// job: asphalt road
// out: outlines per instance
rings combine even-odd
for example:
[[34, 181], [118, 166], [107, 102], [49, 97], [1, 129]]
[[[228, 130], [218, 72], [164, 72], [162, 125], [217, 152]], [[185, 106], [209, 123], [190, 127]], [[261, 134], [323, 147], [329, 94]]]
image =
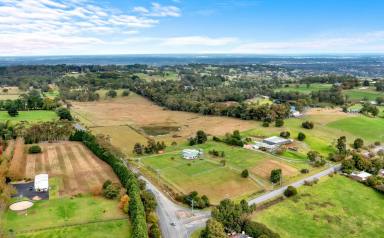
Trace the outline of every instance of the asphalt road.
[[[155, 186], [148, 180], [144, 176], [139, 177], [145, 181], [148, 190], [152, 191], [156, 198], [158, 204], [157, 211], [159, 218], [160, 227], [162, 232], [162, 236], [168, 238], [189, 238], [192, 233], [197, 229], [205, 226], [206, 221], [210, 216], [210, 211], [203, 211], [195, 210], [193, 216], [189, 218], [181, 218], [177, 216], [177, 213], [181, 211], [190, 211], [190, 210], [180, 206], [172, 201], [166, 196]], [[289, 185], [291, 186], [298, 187], [303, 185], [305, 181], [310, 181], [314, 179], [319, 179], [324, 176], [326, 176], [341, 169], [341, 165], [335, 165], [327, 169], [316, 174], [300, 180]], [[256, 204], [256, 205], [282, 195], [288, 186], [285, 186], [262, 195], [249, 201], [249, 205]], [[135, 173], [139, 172], [137, 169], [130, 167]], [[123, 161], [127, 167], [129, 165], [124, 161]], [[174, 225], [170, 224], [174, 223]]]

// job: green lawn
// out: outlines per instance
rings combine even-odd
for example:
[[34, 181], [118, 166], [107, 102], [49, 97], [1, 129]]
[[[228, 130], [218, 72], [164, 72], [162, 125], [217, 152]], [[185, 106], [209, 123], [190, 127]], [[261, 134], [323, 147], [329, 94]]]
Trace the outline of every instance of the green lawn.
[[306, 94], [312, 93], [310, 92], [315, 91], [323, 90], [331, 88], [332, 85], [330, 84], [312, 83], [309, 87], [305, 84], [292, 84], [288, 86], [290, 87], [282, 87], [275, 90], [275, 91], [294, 92], [298, 92]]
[[6, 231], [11, 229], [17, 232], [27, 231], [33, 229], [45, 229], [60, 226], [73, 225], [91, 222], [102, 221], [120, 218], [127, 218], [127, 215], [122, 212], [118, 207], [117, 201], [105, 199], [101, 197], [84, 196], [84, 197], [52, 199], [53, 200], [36, 201], [33, 207], [28, 210], [28, 216], [20, 215], [12, 211], [7, 211], [4, 215], [4, 220], [3, 224]]
[[15, 122], [26, 121], [31, 122], [48, 121], [53, 120], [58, 118], [56, 113], [55, 111], [35, 110], [33, 111], [19, 111], [19, 115], [15, 117], [11, 117], [6, 111], [0, 111], [0, 121], [4, 122], [8, 120]]
[[53, 99], [60, 96], [60, 94], [59, 90], [52, 90], [54, 91], [45, 92], [44, 91], [43, 96], [46, 97]]
[[347, 98], [352, 101], [360, 101], [364, 99], [373, 100], [380, 96], [384, 96], [384, 93], [382, 92], [376, 91], [374, 88], [370, 87], [366, 89], [357, 88], [348, 90], [344, 90], [344, 94], [349, 97]]
[[332, 122], [327, 125], [328, 127], [333, 128], [350, 133], [356, 137], [360, 137], [371, 142], [378, 141], [384, 141], [384, 118], [371, 118], [361, 115], [358, 116], [347, 118], [339, 120]]
[[384, 195], [377, 192], [375, 190], [343, 176], [338, 175], [331, 178], [325, 178], [312, 187], [300, 187], [298, 196], [286, 200], [254, 215], [253, 219], [266, 225], [273, 230], [277, 232], [284, 238], [304, 238], [308, 237], [319, 238], [323, 238], [330, 237], [334, 238], [351, 237], [383, 237], [384, 205], [383, 207]]
[[130, 230], [130, 223], [126, 220], [118, 220], [114, 221], [108, 221], [88, 224], [56, 229], [51, 229], [37, 232], [25, 233], [16, 236], [22, 238], [58, 238], [77, 237], [75, 238], [83, 237], [102, 238], [106, 237], [115, 238], [127, 238], [131, 237]]

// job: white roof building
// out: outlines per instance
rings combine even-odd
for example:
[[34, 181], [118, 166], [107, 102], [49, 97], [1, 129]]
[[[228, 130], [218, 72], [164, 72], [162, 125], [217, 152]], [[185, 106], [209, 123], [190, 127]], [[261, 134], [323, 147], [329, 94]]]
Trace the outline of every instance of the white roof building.
[[263, 144], [264, 143], [271, 145], [282, 145], [292, 143], [292, 140], [283, 138], [282, 137], [274, 136], [272, 137], [266, 138], [263, 140]]
[[351, 177], [355, 179], [355, 180], [362, 181], [366, 181], [368, 177], [372, 176], [373, 175], [364, 171], [355, 171], [351, 173], [350, 176]]
[[203, 154], [202, 151], [194, 149], [184, 149], [182, 152], [182, 156], [184, 159], [191, 160], [198, 158], [199, 156]]
[[49, 186], [48, 179], [48, 174], [39, 174], [35, 176], [34, 185], [35, 191], [48, 191]]

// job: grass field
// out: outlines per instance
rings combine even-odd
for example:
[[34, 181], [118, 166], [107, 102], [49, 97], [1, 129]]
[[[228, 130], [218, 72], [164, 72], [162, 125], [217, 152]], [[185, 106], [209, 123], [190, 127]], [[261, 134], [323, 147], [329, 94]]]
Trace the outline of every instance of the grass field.
[[369, 237], [382, 237], [383, 233], [382, 231], [384, 215], [384, 208], [383, 206], [384, 196], [372, 189], [348, 178], [338, 175], [331, 178], [325, 178], [312, 187], [303, 187], [299, 189], [299, 193], [295, 198], [291, 198], [255, 214], [253, 219], [266, 225], [273, 230], [277, 232], [284, 238], [301, 238], [312, 237], [316, 238]]
[[[21, 94], [25, 92], [21, 91], [18, 87], [1, 87], [0, 90], [0, 100], [13, 100], [18, 99]], [[3, 91], [5, 89], [8, 91]]]
[[275, 90], [276, 91], [293, 92], [297, 92], [307, 94], [311, 93], [312, 91], [316, 91], [323, 90], [331, 88], [332, 85], [331, 84], [327, 84], [313, 83], [314, 84], [310, 84], [309, 87], [305, 84], [292, 84], [288, 86], [290, 87], [282, 87]]
[[85, 146], [80, 143], [74, 142], [60, 142], [56, 143], [41, 143], [40, 145], [44, 153], [36, 154], [28, 154], [26, 158], [26, 169], [25, 178], [34, 178], [35, 174], [48, 173], [49, 177], [58, 177], [61, 179], [55, 184], [63, 184], [58, 191], [58, 196], [67, 195], [74, 195], [80, 193], [91, 193], [95, 188], [100, 188], [105, 181], [109, 179], [118, 183], [118, 179], [109, 166], [104, 162], [99, 159], [88, 150]]
[[352, 101], [360, 101], [364, 99], [373, 100], [380, 96], [384, 96], [384, 92], [380, 92], [376, 91], [373, 87], [370, 87], [366, 88], [357, 88], [348, 90], [344, 90], [344, 94], [349, 97], [347, 98]]
[[[4, 216], [4, 231], [12, 230], [21, 237], [63, 237], [71, 231], [71, 237], [82, 237], [81, 234], [85, 234], [90, 235], [86, 232], [91, 231], [99, 235], [96, 237], [115, 237], [109, 235], [113, 234], [120, 235], [116, 237], [127, 237], [130, 228], [127, 215], [122, 212], [118, 207], [118, 203], [113, 200], [108, 200], [100, 197], [85, 196], [72, 198], [67, 197], [58, 199], [38, 201], [34, 202], [34, 206], [28, 210], [28, 216], [11, 211], [7, 211]], [[34, 231], [39, 229], [49, 229], [44, 231]], [[121, 221], [111, 221], [109, 220], [121, 219]], [[88, 224], [93, 222], [100, 222], [102, 223]], [[62, 226], [76, 225], [69, 227], [62, 227]], [[50, 228], [59, 227], [52, 230]], [[29, 233], [23, 234], [25, 232]]]
[[15, 117], [13, 117], [9, 116], [8, 112], [4, 111], [0, 111], [0, 121], [5, 121], [9, 120], [12, 122], [16, 122], [25, 121], [32, 122], [49, 121], [53, 120], [58, 119], [56, 112], [52, 111], [38, 110], [34, 110], [36, 111], [19, 111], [19, 115]]
[[142, 79], [149, 81], [167, 80], [178, 80], [178, 74], [176, 72], [172, 71], [166, 71], [164, 76], [158, 75], [151, 75], [143, 73], [137, 73], [136, 75]]
[[360, 137], [367, 140], [371, 142], [379, 141], [384, 142], [384, 118], [371, 118], [364, 116], [360, 115], [352, 118], [347, 118], [336, 121], [328, 124], [327, 127], [334, 128], [352, 134], [356, 137]]
[[[154, 155], [143, 157], [139, 160], [152, 172], [154, 178], [156, 178], [158, 172], [163, 181], [178, 191], [185, 193], [195, 190], [202, 194], [206, 194], [214, 204], [226, 197], [234, 199], [257, 193], [270, 188], [269, 176], [272, 169], [281, 168], [283, 172], [284, 180], [289, 181], [300, 177], [299, 168], [309, 167], [306, 158], [293, 159], [289, 161], [288, 159], [279, 159], [268, 154], [237, 147], [228, 146], [227, 144], [210, 141], [202, 145], [194, 146], [197, 149], [202, 149], [204, 154], [201, 158], [193, 161], [189, 161], [181, 158], [181, 148], [191, 148], [180, 145], [176, 150], [168, 148], [165, 154]], [[214, 149], [225, 154], [225, 158], [211, 156], [208, 152]], [[248, 169], [251, 175], [248, 179], [241, 178], [240, 174], [243, 169]], [[219, 163], [224, 158], [226, 162], [225, 168]]]
[[128, 126], [107, 126], [103, 127], [95, 127], [90, 129], [96, 134], [103, 134], [109, 136], [111, 139], [111, 144], [121, 149], [122, 152], [129, 155], [132, 155], [133, 148], [135, 143], [140, 143], [145, 145], [147, 142], [147, 138], [135, 130]]

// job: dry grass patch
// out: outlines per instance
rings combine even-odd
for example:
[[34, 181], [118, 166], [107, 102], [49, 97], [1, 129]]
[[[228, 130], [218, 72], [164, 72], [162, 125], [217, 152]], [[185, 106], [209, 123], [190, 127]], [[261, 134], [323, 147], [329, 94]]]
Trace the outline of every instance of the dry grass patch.
[[12, 157], [9, 169], [9, 176], [14, 179], [17, 180], [23, 179], [25, 174], [26, 162], [24, 148], [24, 140], [21, 138], [17, 138], [14, 147], [13, 153], [13, 157]]
[[264, 160], [256, 166], [251, 169], [250, 171], [255, 174], [265, 179], [269, 180], [270, 175], [272, 170], [275, 169], [281, 169], [282, 171], [282, 175], [285, 177], [292, 177], [298, 174], [299, 174], [299, 172], [296, 168], [292, 167], [287, 164], [286, 163], [274, 160]]
[[118, 179], [111, 169], [109, 165], [99, 159], [81, 143], [75, 142], [59, 142], [57, 143], [43, 143], [39, 144], [42, 148], [43, 152], [41, 154], [27, 155], [26, 173], [25, 177], [32, 179], [36, 174], [44, 173], [48, 173], [50, 177], [59, 177], [63, 180], [62, 186], [59, 191], [60, 195], [74, 195], [80, 193], [90, 193], [97, 187], [101, 187], [105, 180], [109, 179], [118, 183]]

